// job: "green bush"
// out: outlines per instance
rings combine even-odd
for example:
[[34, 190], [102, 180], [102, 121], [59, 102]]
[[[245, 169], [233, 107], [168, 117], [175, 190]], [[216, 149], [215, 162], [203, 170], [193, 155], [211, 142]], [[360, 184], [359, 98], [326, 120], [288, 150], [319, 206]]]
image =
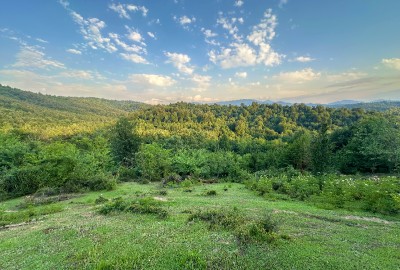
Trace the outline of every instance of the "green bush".
[[209, 209], [205, 210], [199, 210], [196, 212], [191, 214], [188, 218], [188, 222], [195, 221], [203, 221], [208, 223], [210, 228], [213, 229], [217, 228], [232, 229], [236, 228], [240, 224], [243, 219], [237, 212], [238, 211], [234, 211], [227, 209]]
[[217, 194], [218, 193], [214, 190], [209, 190], [205, 192], [205, 195], [208, 196], [216, 196]]
[[113, 199], [109, 202], [105, 204], [99, 209], [99, 213], [104, 214], [108, 214], [114, 212], [126, 212], [142, 214], [155, 214], [161, 218], [165, 218], [169, 215], [167, 211], [161, 207], [161, 202], [154, 199], [155, 198], [147, 197], [138, 199], [132, 202], [127, 201], [120, 197], [118, 197]]

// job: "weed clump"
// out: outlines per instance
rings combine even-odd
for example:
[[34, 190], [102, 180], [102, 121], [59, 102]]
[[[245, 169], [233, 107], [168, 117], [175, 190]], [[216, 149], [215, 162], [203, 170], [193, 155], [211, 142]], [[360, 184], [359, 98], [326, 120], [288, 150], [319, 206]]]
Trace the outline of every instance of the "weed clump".
[[205, 192], [204, 195], [207, 196], [216, 196], [217, 194], [218, 193], [214, 190], [209, 190]]
[[[266, 214], [261, 218], [248, 218], [240, 214], [237, 210], [217, 209], [213, 209], [200, 211], [202, 210], [190, 214], [188, 218], [188, 222], [201, 221], [205, 222], [209, 224], [209, 229], [216, 229], [220, 228], [232, 231], [236, 238], [239, 244], [244, 245], [255, 242], [265, 242], [269, 243], [273, 242], [281, 236], [278, 233], [278, 223], [273, 219], [271, 214]], [[287, 235], [281, 238], [288, 238]]]
[[168, 212], [160, 206], [161, 202], [158, 201], [153, 198], [149, 197], [147, 197], [138, 200], [129, 205], [127, 209], [125, 209], [129, 212], [143, 214], [156, 214], [158, 217], [163, 218], [167, 218], [168, 214]]
[[97, 198], [96, 197], [95, 204], [102, 204], [109, 201], [109, 200], [101, 195]]
[[237, 227], [243, 219], [237, 212], [231, 210], [221, 209], [213, 209], [209, 210], [200, 211], [201, 210], [191, 214], [188, 218], [188, 222], [199, 221], [203, 221], [209, 224], [210, 229], [220, 228], [229, 229], [233, 229]]
[[126, 201], [120, 197], [115, 198], [110, 202], [105, 204], [100, 208], [99, 213], [104, 214], [108, 214], [112, 212], [126, 212], [142, 214], [155, 214], [161, 218], [165, 218], [169, 215], [167, 211], [161, 207], [161, 203], [153, 198], [149, 197], [144, 197], [132, 202]]
[[235, 234], [237, 240], [240, 244], [245, 245], [254, 242], [266, 242], [270, 243], [275, 241], [279, 236], [277, 233], [278, 231], [278, 226], [276, 221], [272, 219], [271, 214], [266, 214], [263, 218], [246, 223], [243, 224], [236, 229]]

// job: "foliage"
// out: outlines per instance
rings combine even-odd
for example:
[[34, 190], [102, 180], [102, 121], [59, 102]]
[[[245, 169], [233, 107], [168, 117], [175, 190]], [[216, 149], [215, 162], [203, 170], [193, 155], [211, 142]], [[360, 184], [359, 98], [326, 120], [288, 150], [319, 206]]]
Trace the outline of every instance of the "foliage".
[[272, 176], [264, 175], [257, 176], [251, 180], [246, 182], [246, 186], [250, 189], [258, 192], [259, 194], [268, 197], [273, 197], [274, 193], [286, 194], [294, 199], [310, 201], [324, 207], [330, 206], [334, 208], [343, 208], [363, 210], [385, 214], [396, 214], [400, 213], [399, 195], [400, 189], [400, 179], [396, 177], [385, 177], [357, 178], [333, 175], [322, 175], [318, 176], [308, 175], [300, 175], [292, 177], [288, 177], [285, 173], [277, 176], [272, 174]]
[[126, 212], [144, 214], [154, 214], [161, 218], [165, 218], [169, 215], [167, 211], [161, 207], [161, 202], [157, 201], [153, 198], [149, 197], [140, 198], [132, 202], [125, 200], [121, 197], [118, 197], [105, 204], [100, 208], [99, 213], [104, 214], [108, 214], [114, 212]]
[[140, 139], [134, 132], [134, 125], [126, 118], [120, 118], [115, 125], [112, 130], [111, 143], [111, 153], [115, 162], [122, 165], [127, 166], [132, 166], [134, 163], [134, 157], [139, 148], [140, 143]]

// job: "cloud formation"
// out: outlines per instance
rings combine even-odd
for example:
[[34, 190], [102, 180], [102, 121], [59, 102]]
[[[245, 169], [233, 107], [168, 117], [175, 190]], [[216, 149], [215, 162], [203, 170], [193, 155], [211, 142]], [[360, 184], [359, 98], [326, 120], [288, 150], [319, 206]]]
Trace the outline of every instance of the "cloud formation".
[[152, 74], [130, 74], [129, 79], [133, 82], [149, 87], [155, 86], [158, 87], [166, 87], [174, 85], [176, 82], [175, 80], [168, 76]]
[[400, 70], [400, 58], [390, 58], [388, 59], [382, 59], [382, 63], [386, 66], [397, 70]]
[[273, 14], [271, 9], [267, 9], [260, 23], [252, 27], [252, 31], [245, 39], [249, 42], [242, 41], [242, 36], [238, 34], [238, 27], [233, 24], [238, 20], [230, 20], [222, 17], [218, 19], [217, 23], [223, 26], [223, 28], [228, 30], [234, 40], [228, 47], [223, 47], [219, 50], [211, 50], [209, 53], [209, 60], [225, 69], [240, 67], [253, 66], [258, 64], [262, 64], [266, 66], [272, 66], [279, 65], [284, 56], [274, 51], [270, 44], [275, 36], [275, 29], [277, 25], [277, 17]]
[[123, 4], [117, 3], [119, 4], [113, 3], [112, 2], [109, 6], [110, 9], [114, 11], [118, 14], [120, 18], [131, 19], [129, 12], [137, 12], [137, 11], [141, 12], [143, 17], [146, 17], [148, 12], [148, 10], [146, 7], [142, 6], [138, 6], [131, 4]]
[[189, 75], [193, 73], [194, 72], [194, 68], [189, 65], [191, 58], [188, 56], [189, 55], [176, 53], [166, 52], [165, 55], [169, 59], [165, 62], [168, 63], [170, 63], [182, 73]]
[[65, 68], [64, 64], [58, 61], [52, 59], [46, 56], [44, 52], [37, 47], [25, 45], [21, 47], [19, 52], [17, 54], [17, 60], [15, 64], [13, 64], [14, 67], [23, 68], [27, 68], [48, 69], [46, 70], [57, 68]]

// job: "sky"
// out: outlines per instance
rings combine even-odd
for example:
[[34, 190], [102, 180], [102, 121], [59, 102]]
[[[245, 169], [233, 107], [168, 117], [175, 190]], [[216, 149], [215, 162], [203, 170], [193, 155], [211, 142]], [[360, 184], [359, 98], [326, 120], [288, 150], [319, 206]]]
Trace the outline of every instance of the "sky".
[[326, 103], [349, 99], [363, 101], [381, 100], [400, 100], [400, 0], [337, 0], [333, 1], [309, 0], [87, 0], [9, 0], [1, 2], [0, 31], [0, 84], [50, 95], [97, 97], [121, 100], [132, 100], [155, 104], [162, 104], [180, 101], [191, 102], [213, 102], [242, 99], [272, 100], [277, 101]]

